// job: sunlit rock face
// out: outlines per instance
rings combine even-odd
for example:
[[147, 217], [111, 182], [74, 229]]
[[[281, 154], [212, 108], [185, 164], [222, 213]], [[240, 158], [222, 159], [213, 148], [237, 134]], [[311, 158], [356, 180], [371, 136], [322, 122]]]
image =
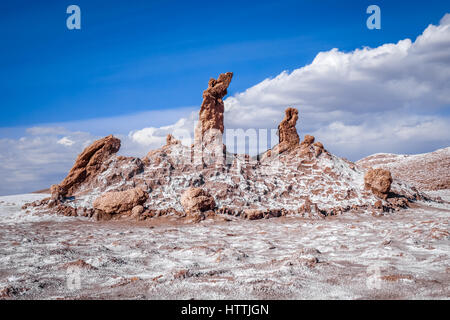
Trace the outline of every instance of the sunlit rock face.
[[58, 199], [62, 197], [70, 197], [75, 193], [82, 184], [87, 184], [97, 176], [102, 169], [103, 162], [119, 151], [121, 144], [120, 140], [111, 135], [94, 142], [81, 153], [77, 158], [74, 165], [66, 177], [59, 185], [54, 185], [51, 189], [53, 199]]
[[217, 130], [223, 134], [224, 130], [224, 106], [223, 97], [227, 95], [227, 89], [231, 82], [233, 75], [232, 71], [222, 74], [220, 74], [217, 80], [211, 78], [208, 84], [208, 88], [203, 93], [203, 100], [199, 114], [199, 122], [195, 132], [195, 141], [201, 141], [208, 130]]

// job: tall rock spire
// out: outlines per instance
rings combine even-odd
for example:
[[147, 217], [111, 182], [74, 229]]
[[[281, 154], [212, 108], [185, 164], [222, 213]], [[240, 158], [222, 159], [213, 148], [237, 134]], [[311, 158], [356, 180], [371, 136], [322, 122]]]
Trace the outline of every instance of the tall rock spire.
[[300, 141], [296, 128], [296, 124], [298, 119], [298, 110], [294, 108], [287, 108], [285, 111], [285, 117], [279, 125], [278, 127], [279, 139], [279, 144], [284, 144], [288, 147], [294, 147], [298, 145]]
[[[296, 129], [296, 125], [298, 118], [298, 110], [294, 108], [287, 108], [285, 111], [285, 116], [281, 123], [278, 125], [279, 144], [273, 148], [273, 154], [280, 154], [286, 151], [295, 149], [299, 145], [300, 141], [299, 136]], [[272, 154], [272, 152], [269, 153]]]
[[205, 133], [212, 129], [217, 130], [223, 135], [224, 129], [224, 125], [223, 121], [224, 107], [223, 97], [227, 94], [227, 89], [233, 76], [233, 72], [228, 72], [223, 74], [220, 74], [216, 81], [214, 78], [209, 80], [208, 88], [203, 93], [203, 100], [199, 114], [199, 122], [195, 130], [195, 143], [197, 143], [204, 140]]

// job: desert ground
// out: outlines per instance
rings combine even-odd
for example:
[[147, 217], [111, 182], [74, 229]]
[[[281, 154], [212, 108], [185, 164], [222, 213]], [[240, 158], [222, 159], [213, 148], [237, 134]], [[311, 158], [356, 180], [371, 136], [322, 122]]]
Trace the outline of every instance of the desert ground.
[[[21, 210], [24, 203], [48, 197], [45, 193], [0, 197], [0, 298], [5, 299], [450, 299], [450, 241], [449, 224], [450, 206], [448, 202], [441, 203], [421, 201], [415, 203], [408, 209], [372, 216], [366, 212], [350, 213], [324, 219], [313, 219], [291, 216], [251, 221], [221, 214], [192, 225], [178, 216], [159, 217], [140, 222], [122, 221], [97, 221], [82, 217], [65, 217]], [[450, 190], [429, 191], [446, 201], [450, 201]]]

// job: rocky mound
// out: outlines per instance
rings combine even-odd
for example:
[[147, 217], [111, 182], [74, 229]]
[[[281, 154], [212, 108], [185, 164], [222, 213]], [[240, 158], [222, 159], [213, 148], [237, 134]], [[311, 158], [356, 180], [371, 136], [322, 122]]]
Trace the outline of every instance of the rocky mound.
[[66, 179], [60, 185], [52, 187], [52, 200], [41, 201], [38, 205], [49, 206], [52, 210], [68, 215], [95, 216], [99, 218], [112, 219], [128, 216], [141, 219], [170, 214], [204, 217], [204, 213], [233, 215], [253, 219], [276, 217], [289, 214], [296, 214], [308, 217], [321, 218], [353, 210], [376, 211], [388, 211], [407, 206], [408, 202], [424, 197], [416, 191], [390, 177], [389, 171], [379, 170], [367, 174], [353, 163], [330, 154], [313, 136], [306, 135], [301, 143], [296, 127], [299, 116], [297, 108], [288, 108], [279, 126], [279, 144], [267, 152], [258, 160], [242, 154], [228, 154], [222, 142], [223, 124], [223, 98], [234, 74], [227, 73], [219, 76], [217, 80], [211, 79], [203, 95], [203, 101], [199, 116], [200, 121], [195, 131], [194, 146], [184, 146], [172, 136], [168, 135], [166, 145], [159, 149], [150, 151], [144, 159], [115, 156], [121, 144], [118, 139], [110, 136], [95, 142], [81, 154]]
[[124, 191], [106, 192], [99, 197], [94, 201], [93, 206], [95, 210], [103, 215], [126, 214], [130, 214], [134, 208], [142, 205], [148, 198], [148, 193], [144, 191], [140, 188], [134, 188]]
[[356, 162], [358, 166], [364, 169], [370, 167], [387, 169], [391, 172], [394, 179], [401, 180], [420, 190], [437, 190], [450, 189], [450, 147], [446, 148], [440, 149], [430, 153], [412, 155], [378, 154], [372, 155]]
[[181, 197], [180, 201], [186, 214], [191, 215], [197, 215], [207, 211], [214, 210], [216, 206], [214, 198], [206, 191], [201, 188], [190, 188], [184, 192]]

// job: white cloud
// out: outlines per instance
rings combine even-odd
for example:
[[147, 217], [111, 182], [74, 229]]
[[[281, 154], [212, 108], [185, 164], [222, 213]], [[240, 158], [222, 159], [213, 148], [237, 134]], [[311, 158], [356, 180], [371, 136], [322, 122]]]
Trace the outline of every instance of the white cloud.
[[[372, 153], [388, 151], [413, 153], [427, 151], [448, 145], [450, 141], [448, 131], [450, 119], [442, 112], [450, 108], [450, 15], [446, 14], [438, 26], [430, 25], [414, 42], [409, 39], [402, 40], [395, 44], [385, 44], [379, 47], [357, 49], [351, 52], [343, 52], [336, 49], [318, 53], [312, 63], [291, 72], [284, 71], [274, 78], [265, 80], [254, 86], [225, 100], [225, 128], [276, 128], [283, 117], [285, 108], [293, 106], [300, 110], [300, 119], [297, 127], [300, 134], [314, 134], [332, 151], [355, 160]], [[164, 143], [166, 134], [177, 128], [183, 128], [193, 133], [195, 114], [180, 125], [180, 121], [173, 125], [162, 128], [153, 127], [133, 132], [129, 135], [134, 142], [158, 146]]]
[[[0, 139], [0, 175], [2, 182], [0, 185], [0, 194], [8, 194], [29, 192], [41, 189], [48, 188], [51, 184], [58, 183], [67, 173], [72, 166], [77, 155], [96, 138], [88, 133], [62, 131], [56, 128], [48, 127], [47, 130], [39, 130], [40, 134], [34, 130], [27, 130], [28, 134], [18, 139]], [[64, 132], [67, 136], [61, 137], [60, 132]]]
[[192, 113], [189, 119], [185, 118], [182, 118], [172, 125], [160, 127], [158, 128], [154, 127], [150, 127], [139, 130], [129, 132], [129, 138], [133, 141], [140, 144], [147, 146], [160, 146], [164, 144], [166, 140], [166, 136], [169, 134], [173, 134], [177, 136], [177, 138], [184, 138], [184, 144], [189, 145], [191, 141], [190, 137], [191, 135], [192, 129], [195, 125], [194, 121], [195, 113]]
[[[346, 53], [335, 49], [319, 53], [311, 64], [290, 72], [283, 72], [273, 79], [267, 79], [241, 93], [226, 99], [227, 126], [248, 126], [250, 122], [273, 126], [278, 122], [283, 109], [290, 105], [300, 109], [301, 128], [311, 128], [318, 125], [323, 125], [337, 119], [325, 116], [332, 112], [341, 120], [348, 123], [348, 117], [355, 122], [359, 122], [369, 113], [387, 112], [408, 110], [418, 112], [438, 111], [449, 106], [450, 100], [450, 18], [447, 14], [438, 26], [431, 25], [413, 42], [408, 39], [400, 41], [396, 44], [386, 44], [376, 48], [365, 48]], [[308, 124], [313, 120], [317, 121], [319, 117], [322, 121], [313, 125]]]
[[68, 147], [72, 146], [75, 142], [71, 140], [67, 137], [64, 137], [60, 139], [57, 142], [57, 143]]
[[34, 127], [28, 128], [27, 127], [26, 132], [34, 136], [43, 135], [60, 135], [68, 133], [68, 130], [63, 127], [59, 126], [51, 126], [49, 127], [43, 126], [39, 127]]
[[341, 155], [356, 159], [371, 153], [388, 151], [413, 153], [431, 150], [435, 147], [449, 146], [450, 138], [449, 130], [450, 118], [444, 114], [450, 107], [450, 15], [446, 14], [442, 19], [439, 26], [430, 25], [414, 42], [408, 39], [374, 48], [357, 49], [351, 52], [343, 52], [336, 49], [319, 53], [311, 64], [290, 72], [285, 71], [274, 78], [265, 80], [241, 93], [225, 99], [226, 119], [225, 127], [276, 127], [283, 117], [284, 109], [289, 106], [297, 107], [301, 113], [298, 128], [301, 134], [312, 133], [322, 140], [330, 149]]
[[165, 144], [167, 135], [172, 134], [176, 138], [180, 140], [184, 145], [189, 146], [193, 143], [193, 134], [198, 111], [196, 112], [192, 112], [188, 118], [182, 118], [172, 125], [160, 127], [152, 127], [144, 128], [139, 130], [131, 131], [123, 144], [124, 148], [123, 152], [129, 153], [134, 150], [134, 154], [139, 156], [143, 155], [142, 151], [148, 152], [149, 150], [160, 147]]
[[319, 141], [326, 141], [326, 147], [334, 153], [353, 159], [358, 159], [365, 155], [373, 154], [377, 152], [402, 153], [414, 153], [429, 152], [439, 148], [448, 146], [450, 134], [450, 122], [448, 118], [443, 118], [435, 116], [426, 116], [406, 115], [402, 116], [395, 113], [386, 113], [379, 115], [374, 115], [368, 119], [358, 124], [346, 124], [341, 121], [334, 121], [326, 126], [311, 132]]

